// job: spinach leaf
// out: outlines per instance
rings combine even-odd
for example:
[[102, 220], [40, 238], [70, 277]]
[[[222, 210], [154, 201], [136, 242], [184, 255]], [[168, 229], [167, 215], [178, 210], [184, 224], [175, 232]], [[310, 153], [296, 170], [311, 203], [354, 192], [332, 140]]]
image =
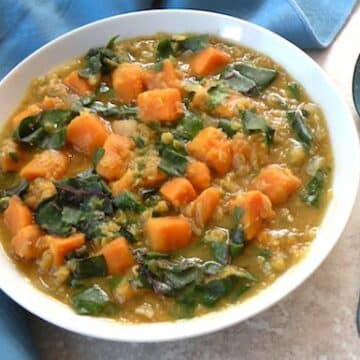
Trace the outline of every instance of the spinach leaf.
[[287, 87], [290, 93], [291, 97], [292, 97], [297, 100], [300, 100], [301, 98], [301, 88], [299, 84], [297, 82], [293, 81], [289, 83]]
[[203, 119], [199, 116], [195, 114], [188, 112], [187, 112], [183, 118], [181, 120], [176, 128], [174, 132], [174, 136], [178, 138], [186, 140], [190, 140], [194, 138], [200, 130], [202, 130], [204, 125], [203, 124]]
[[173, 149], [166, 147], [161, 154], [161, 160], [159, 165], [159, 169], [165, 173], [170, 176], [181, 176], [185, 173], [187, 166], [188, 162], [186, 156], [180, 153]]
[[316, 207], [319, 206], [320, 201], [324, 188], [325, 178], [323, 170], [319, 169], [318, 169], [315, 174], [310, 180], [305, 187], [303, 197], [302, 197], [304, 202], [308, 204]]
[[274, 81], [278, 74], [275, 70], [267, 68], [259, 67], [242, 63], [234, 64], [234, 69], [238, 71], [242, 75], [251, 80], [255, 82], [258, 89], [261, 90], [265, 89], [267, 87]]
[[209, 46], [209, 35], [205, 34], [201, 34], [203, 35], [195, 35], [187, 37], [185, 40], [180, 41], [180, 48], [185, 51], [188, 50], [195, 52], [197, 52]]
[[214, 260], [224, 265], [228, 264], [229, 262], [229, 248], [228, 244], [224, 242], [212, 241], [210, 244], [211, 253]]
[[255, 81], [243, 75], [232, 67], [229, 67], [225, 69], [225, 71], [221, 74], [221, 78], [223, 81], [225, 83], [232, 89], [236, 91], [245, 93], [249, 93], [256, 88], [257, 85]]
[[54, 109], [43, 111], [35, 116], [30, 116], [23, 119], [15, 131], [13, 137], [15, 141], [44, 149], [60, 149], [66, 144], [66, 127], [73, 118], [78, 115], [78, 111]]
[[92, 161], [93, 167], [95, 170], [97, 166], [103, 156], [105, 152], [104, 148], [97, 148], [94, 152], [92, 156]]
[[291, 127], [292, 127], [296, 134], [298, 139], [307, 150], [311, 147], [313, 140], [313, 138], [310, 130], [306, 124], [306, 122], [305, 118], [300, 110], [299, 109], [295, 111], [291, 111], [287, 112], [287, 118], [289, 122]]
[[95, 256], [83, 259], [77, 260], [72, 260], [70, 266], [74, 278], [79, 279], [83, 279], [93, 277], [102, 277], [107, 276], [108, 272], [107, 263], [106, 263], [104, 255]]
[[171, 56], [175, 56], [176, 49], [177, 45], [176, 41], [169, 39], [163, 39], [159, 41], [156, 51], [156, 56], [158, 60], [162, 60], [167, 58]]
[[144, 207], [140, 202], [135, 196], [135, 195], [128, 191], [125, 191], [118, 196], [113, 200], [114, 206], [118, 209], [120, 209], [126, 211], [140, 212], [144, 210]]
[[0, 212], [4, 211], [8, 207], [8, 203], [11, 196], [16, 195], [20, 196], [28, 189], [29, 183], [25, 179], [21, 178], [18, 174], [14, 173], [8, 173], [0, 172]]
[[272, 145], [275, 131], [272, 127], [271, 128], [263, 117], [259, 116], [253, 111], [251, 111], [247, 110], [242, 113], [242, 120], [244, 132], [247, 134], [258, 131], [262, 131], [264, 133], [265, 137], [266, 144], [269, 146]]
[[74, 306], [77, 313], [83, 315], [92, 315], [94, 316], [102, 314], [108, 314], [114, 311], [115, 305], [116, 304], [112, 303], [107, 293], [99, 286], [95, 284], [88, 288], [79, 292], [72, 297], [72, 301]]
[[209, 88], [207, 91], [208, 97], [207, 102], [207, 106], [209, 110], [213, 110], [220, 105], [228, 98], [229, 94], [228, 89], [223, 86], [222, 84], [218, 84]]
[[232, 121], [224, 119], [221, 119], [218, 124], [218, 127], [222, 129], [224, 133], [226, 133], [228, 137], [232, 138], [237, 132], [232, 126]]
[[137, 240], [133, 233], [128, 230], [125, 228], [121, 228], [118, 233], [119, 233], [120, 236], [122, 236], [131, 243], [136, 243], [137, 241]]

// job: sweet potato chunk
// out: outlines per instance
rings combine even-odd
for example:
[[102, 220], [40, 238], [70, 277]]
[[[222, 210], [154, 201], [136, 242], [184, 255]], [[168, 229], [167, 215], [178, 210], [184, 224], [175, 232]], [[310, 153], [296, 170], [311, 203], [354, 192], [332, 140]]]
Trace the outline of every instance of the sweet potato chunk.
[[18, 196], [15, 195], [10, 198], [9, 203], [7, 208], [4, 212], [4, 222], [10, 233], [14, 235], [23, 228], [33, 223], [32, 214], [31, 210], [28, 208]]
[[91, 86], [89, 82], [84, 78], [80, 77], [79, 72], [75, 70], [65, 77], [64, 82], [69, 88], [79, 95], [82, 96], [88, 95], [93, 90], [93, 86]]
[[172, 203], [173, 206], [178, 207], [185, 205], [192, 201], [196, 197], [196, 193], [191, 183], [185, 178], [174, 178], [164, 183], [160, 189], [160, 193], [164, 196], [165, 199]]
[[211, 219], [220, 201], [221, 195], [220, 190], [214, 187], [210, 187], [202, 192], [191, 205], [191, 214], [194, 219], [196, 224], [200, 227], [204, 227]]
[[40, 249], [36, 245], [38, 240], [43, 234], [39, 226], [37, 225], [29, 225], [20, 229], [16, 234], [11, 240], [11, 245], [16, 255], [23, 259], [28, 260], [35, 259], [40, 253]]
[[230, 55], [220, 50], [213, 47], [208, 47], [195, 55], [191, 63], [191, 71], [194, 75], [202, 77], [214, 74], [218, 72], [229, 63], [230, 63], [231, 59]]
[[280, 204], [284, 202], [295, 192], [300, 188], [301, 184], [301, 180], [292, 173], [290, 169], [281, 166], [276, 164], [272, 164], [267, 166], [261, 170], [259, 174], [256, 178], [253, 183], [254, 188], [261, 191], [269, 197], [273, 204]]
[[192, 156], [206, 163], [209, 167], [213, 169], [221, 176], [225, 175], [231, 168], [232, 164], [232, 152], [231, 143], [223, 132], [219, 129], [212, 127], [207, 127], [199, 132], [193, 140], [188, 144], [187, 149]]
[[153, 72], [148, 74], [146, 78], [146, 85], [148, 89], [171, 88], [180, 88], [181, 86], [182, 73], [179, 71], [177, 71], [174, 65], [171, 60], [167, 59], [163, 61], [163, 66], [161, 72]]
[[29, 106], [24, 110], [23, 110], [16, 115], [11, 119], [11, 125], [13, 130], [14, 130], [20, 125], [21, 121], [27, 117], [32, 116], [34, 116], [40, 113], [42, 110], [40, 106], [36, 104], [33, 104]]
[[135, 172], [131, 170], [127, 170], [123, 176], [120, 179], [110, 183], [110, 187], [112, 192], [112, 194], [114, 197], [119, 195], [123, 192], [132, 189], [134, 184]]
[[169, 217], [150, 218], [146, 224], [146, 233], [150, 248], [155, 251], [164, 252], [171, 252], [187, 246], [191, 242], [192, 234], [191, 224], [186, 218], [179, 216], [167, 216]]
[[68, 168], [69, 164], [69, 159], [67, 155], [59, 151], [53, 150], [46, 150], [34, 156], [35, 157], [20, 170], [20, 175], [28, 180], [32, 180], [38, 177], [49, 179], [59, 179], [64, 176]]
[[143, 68], [139, 65], [131, 63], [123, 63], [117, 67], [114, 71], [112, 75], [112, 84], [117, 96], [122, 102], [127, 103], [136, 100], [139, 94], [145, 90], [145, 72]]
[[54, 266], [60, 266], [64, 263], [64, 259], [67, 254], [71, 252], [85, 244], [85, 235], [81, 233], [77, 233], [73, 235], [68, 237], [62, 237], [54, 236], [50, 235], [46, 236], [46, 241], [49, 247], [50, 251], [52, 255], [53, 261]]
[[211, 176], [210, 171], [208, 167], [204, 162], [197, 161], [188, 165], [186, 172], [186, 176], [192, 184], [196, 190], [200, 190], [201, 191], [209, 187], [211, 183]]
[[243, 210], [244, 212], [240, 220], [244, 227], [246, 238], [249, 241], [256, 237], [258, 233], [262, 231], [266, 224], [274, 218], [275, 214], [272, 208], [271, 201], [266, 195], [259, 191], [249, 191], [238, 194], [237, 197], [230, 202], [230, 208], [232, 211], [237, 207]]
[[95, 149], [103, 146], [106, 140], [109, 135], [109, 131], [106, 127], [104, 123], [97, 115], [85, 112], [83, 112], [78, 116], [73, 119], [70, 123], [67, 128], [67, 138], [68, 142], [74, 146], [76, 150], [83, 153], [87, 155], [91, 155]]
[[104, 147], [105, 152], [98, 164], [96, 169], [99, 174], [109, 181], [117, 180], [126, 172], [131, 156], [131, 151], [134, 147], [134, 143], [127, 137], [115, 134], [110, 134], [105, 142]]
[[104, 255], [107, 265], [108, 269], [108, 273], [112, 275], [120, 275], [124, 273], [127, 268], [131, 267], [134, 263], [134, 259], [129, 246], [125, 238], [120, 237], [113, 240], [102, 248], [100, 253]]
[[182, 116], [183, 112], [183, 107], [181, 101], [181, 94], [179, 90], [175, 88], [167, 88], [165, 89], [158, 89], [146, 91], [140, 94], [137, 99], [138, 103], [140, 116], [145, 123], [158, 122], [175, 122]]

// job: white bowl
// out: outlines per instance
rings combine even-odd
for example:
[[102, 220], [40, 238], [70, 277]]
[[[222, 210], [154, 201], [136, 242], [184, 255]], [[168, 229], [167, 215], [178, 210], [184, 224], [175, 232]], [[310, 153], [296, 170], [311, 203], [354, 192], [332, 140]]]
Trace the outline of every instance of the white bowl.
[[260, 27], [232, 17], [208, 12], [185, 10], [161, 10], [132, 13], [108, 18], [77, 29], [47, 44], [22, 62], [0, 82], [0, 120], [5, 121], [15, 109], [31, 80], [64, 63], [84, 53], [91, 47], [103, 44], [114, 34], [120, 34], [121, 39], [154, 34], [158, 32], [181, 33], [186, 32], [209, 33], [262, 52], [284, 67], [291, 75], [303, 85], [313, 100], [321, 106], [325, 114], [333, 147], [335, 164], [333, 176], [333, 196], [316, 238], [312, 243], [308, 255], [300, 262], [291, 268], [269, 287], [238, 305], [231, 306], [224, 310], [189, 320], [148, 324], [132, 324], [116, 322], [109, 319], [79, 316], [69, 307], [36, 289], [26, 277], [17, 270], [12, 260], [8, 258], [4, 251], [0, 251], [0, 285], [4, 292], [26, 309], [40, 317], [63, 328], [86, 335], [112, 340], [146, 342], [172, 340], [201, 335], [218, 330], [242, 321], [268, 308], [283, 298], [296, 288], [317, 269], [338, 240], [350, 215], [356, 196], [360, 170], [359, 141], [351, 114], [335, 88], [321, 68], [303, 52], [287, 41], [271, 32]]

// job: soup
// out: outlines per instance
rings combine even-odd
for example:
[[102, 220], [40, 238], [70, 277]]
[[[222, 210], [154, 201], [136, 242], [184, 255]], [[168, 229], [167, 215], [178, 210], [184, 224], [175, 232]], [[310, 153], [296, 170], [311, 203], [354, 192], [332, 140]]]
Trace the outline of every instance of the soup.
[[0, 177], [1, 237], [4, 248], [23, 273], [37, 287], [70, 306], [79, 314], [110, 317], [120, 321], [137, 322], [155, 322], [198, 316], [241, 301], [263, 289], [304, 256], [319, 226], [331, 196], [332, 153], [327, 128], [321, 109], [311, 101], [301, 84], [293, 80], [285, 70], [263, 54], [207, 35], [158, 34], [154, 36], [120, 41], [116, 36], [104, 46], [90, 49], [86, 55], [33, 81], [19, 107], [3, 129], [1, 138]]

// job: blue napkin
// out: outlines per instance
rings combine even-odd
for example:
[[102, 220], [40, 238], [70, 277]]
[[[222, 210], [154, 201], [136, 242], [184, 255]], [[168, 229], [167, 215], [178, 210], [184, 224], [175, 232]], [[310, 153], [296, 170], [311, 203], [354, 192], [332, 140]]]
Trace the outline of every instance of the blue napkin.
[[[187, 8], [200, 9], [220, 12], [243, 18], [268, 28], [273, 31], [278, 33], [302, 48], [322, 48], [327, 46], [332, 42], [350, 14], [357, 0], [343, 0], [339, 1], [329, 0], [223, 0], [219, 1], [209, 0], [166, 0], [162, 1], [140, 0], [125, 1], [113, 0], [16, 0], [0, 0], [0, 78], [25, 57], [41, 46], [59, 35], [77, 27], [98, 19], [126, 12], [147, 9], [155, 7], [168, 8]], [[18, 360], [35, 358], [35, 351], [26, 328], [25, 314], [0, 291], [0, 348], [2, 352], [1, 358]]]

